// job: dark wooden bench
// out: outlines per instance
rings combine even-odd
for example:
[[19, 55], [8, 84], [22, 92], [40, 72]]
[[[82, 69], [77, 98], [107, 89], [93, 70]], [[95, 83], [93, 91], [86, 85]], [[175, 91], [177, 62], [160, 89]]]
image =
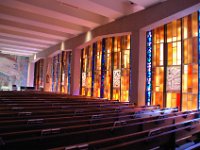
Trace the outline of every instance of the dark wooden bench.
[[[43, 118], [43, 122], [35, 124], [33, 124], [27, 123], [35, 119], [37, 119], [39, 118], [18, 120], [12, 121], [14, 120], [4, 121], [0, 121], [1, 124], [0, 133], [7, 132], [24, 130], [37, 129], [41, 128], [50, 127], [48, 128], [59, 126], [70, 126], [68, 125], [74, 126], [72, 125], [76, 126], [77, 124], [82, 125], [87, 125], [99, 123], [109, 124], [119, 120], [128, 120], [135, 121], [132, 119], [137, 118], [138, 118], [138, 114], [135, 115], [134, 113], [130, 112], [117, 112], [113, 111], [115, 112], [108, 113], [96, 114], [96, 113], [93, 115], [73, 116], [64, 117], [48, 118]], [[152, 112], [152, 109], [149, 113], [149, 111], [146, 112], [147, 114], [144, 113], [144, 110], [143, 112], [139, 118], [141, 118], [140, 120], [144, 119], [148, 120], [156, 118], [160, 115], [163, 114], [163, 110], [156, 110]], [[173, 114], [167, 114], [170, 112], [165, 112], [165, 115], [175, 115]], [[171, 111], [173, 112], [173, 108]], [[143, 117], [141, 116], [144, 115]], [[155, 116], [153, 117], [150, 116]]]
[[[4, 142], [11, 146], [11, 145], [20, 146], [19, 142], [20, 143], [25, 143], [28, 145], [39, 146], [37, 147], [44, 146], [51, 146], [47, 143], [51, 142], [56, 146], [65, 144], [66, 145], [75, 144], [80, 143], [85, 141], [86, 142], [96, 140], [118, 136], [123, 135], [130, 133], [139, 132], [150, 129], [160, 127], [164, 125], [171, 125], [177, 122], [181, 122], [193, 119], [195, 118], [195, 114], [192, 114], [185, 118], [186, 114], [182, 115], [184, 116], [177, 116], [166, 118], [159, 119], [152, 121], [147, 121], [138, 123], [128, 124], [123, 122], [116, 124], [114, 123], [112, 127], [99, 128], [82, 130], [84, 127], [80, 130], [81, 127], [77, 127], [77, 131], [73, 130], [76, 128], [68, 128], [63, 134], [63, 130], [61, 128], [59, 134], [48, 134], [48, 136], [41, 136], [42, 131], [38, 132], [35, 133], [35, 136], [30, 136], [34, 134], [30, 132], [28, 135], [23, 135], [23, 137], [21, 133], [21, 137], [20, 139], [20, 134], [19, 132], [19, 136], [15, 137], [16, 134], [9, 134], [10, 140], [8, 140], [8, 134], [7, 137], [7, 141], [5, 135], [3, 136]], [[163, 123], [158, 123], [161, 122]], [[23, 138], [26, 137], [28, 138]]]
[[[190, 131], [194, 130], [194, 126], [199, 126], [200, 117], [199, 119], [191, 120], [179, 123], [154, 129], [142, 131], [140, 132], [128, 134], [111, 138], [104, 139], [90, 142], [67, 146], [68, 147], [59, 147], [51, 149], [53, 150], [63, 150], [67, 149], [68, 150], [72, 150], [79, 149], [80, 145], [85, 145], [85, 148], [93, 150], [100, 149], [140, 149], [144, 150], [149, 149], [167, 149], [171, 148], [175, 150], [177, 141], [190, 135]], [[183, 129], [174, 135], [168, 134], [169, 133], [177, 132], [175, 131], [178, 129]], [[200, 126], [198, 130], [195, 131], [200, 132]]]

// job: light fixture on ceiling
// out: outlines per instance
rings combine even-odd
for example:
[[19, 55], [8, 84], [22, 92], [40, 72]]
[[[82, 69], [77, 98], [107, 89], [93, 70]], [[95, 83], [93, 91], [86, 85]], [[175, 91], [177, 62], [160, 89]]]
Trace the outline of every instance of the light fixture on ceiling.
[[130, 5], [134, 5], [134, 2], [133, 2], [129, 0]]
[[80, 8], [73, 5], [67, 3], [62, 0], [56, 0], [59, 4], [64, 6], [71, 7], [77, 9], [78, 9]]
[[168, 0], [160, 0], [161, 3], [166, 1]]

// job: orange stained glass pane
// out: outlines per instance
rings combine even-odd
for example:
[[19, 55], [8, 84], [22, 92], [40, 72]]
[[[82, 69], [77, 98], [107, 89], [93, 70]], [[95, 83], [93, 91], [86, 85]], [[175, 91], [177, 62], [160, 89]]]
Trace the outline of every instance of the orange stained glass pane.
[[122, 36], [121, 39], [121, 50], [126, 50], [127, 48], [127, 36]]
[[198, 35], [198, 13], [196, 12], [195, 11], [192, 15], [192, 35], [193, 37], [197, 37]]
[[191, 15], [188, 15], [187, 18], [187, 26], [188, 34], [188, 38], [191, 38], [192, 36], [192, 27], [191, 23], [192, 23]]
[[114, 53], [114, 69], [122, 68], [121, 67], [121, 52], [118, 52]]
[[196, 73], [194, 74], [193, 75], [193, 76], [191, 80], [192, 80], [192, 93], [193, 93], [197, 94], [198, 92], [198, 74]]
[[176, 50], [177, 54], [177, 59], [176, 64], [179, 65], [181, 64], [181, 42], [177, 42], [177, 52]]
[[188, 99], [187, 103], [188, 107], [188, 110], [192, 110], [192, 103], [193, 103], [192, 99], [193, 95], [192, 94], [188, 94]]
[[167, 63], [168, 65], [172, 65], [173, 63], [173, 58], [172, 55], [173, 57], [172, 53], [173, 55], [172, 43], [168, 43], [168, 58]]
[[114, 42], [114, 52], [117, 52], [117, 39], [115, 37]]
[[181, 20], [179, 20], [181, 19], [177, 20], [177, 25], [175, 31], [176, 29], [177, 35], [177, 40], [181, 40]]
[[163, 67], [155, 67], [157, 68], [153, 68], [153, 79], [152, 77], [153, 81], [152, 79], [153, 85], [153, 91], [158, 91], [156, 92], [161, 91], [159, 92], [163, 91], [163, 82], [164, 78], [163, 80], [164, 76]]
[[187, 105], [187, 94], [182, 94], [182, 111], [187, 111], [188, 110]]
[[85, 95], [85, 88], [82, 88], [82, 90], [81, 95]]
[[177, 106], [178, 96], [178, 94], [176, 93], [172, 93], [171, 106], [172, 108]]
[[104, 81], [104, 97], [110, 99], [110, 89], [111, 91], [110, 87], [111, 83], [110, 85], [111, 81], [111, 71], [109, 70], [105, 72]]
[[163, 48], [164, 44], [162, 42], [160, 45], [160, 56], [159, 60], [160, 60], [159, 64], [161, 67], [164, 63], [164, 46]]
[[157, 63], [156, 58], [156, 50], [157, 52], [156, 48], [156, 44], [154, 44], [153, 47], [153, 59], [152, 57], [153, 61], [152, 59], [153, 65], [154, 68], [156, 65], [156, 61]]
[[192, 42], [193, 56], [193, 63], [198, 63], [198, 42], [196, 41], [198, 41], [197, 38], [198, 37], [193, 37]]
[[182, 111], [195, 110], [197, 109], [197, 95], [195, 94], [183, 94], [182, 99]]
[[188, 40], [186, 40], [188, 39], [184, 40], [184, 64], [188, 64]]
[[188, 19], [189, 18], [185, 17], [183, 19], [183, 37], [184, 39], [188, 38]]
[[91, 90], [89, 89], [87, 89], [86, 94], [86, 96], [91, 96]]
[[164, 41], [164, 26], [160, 27], [160, 43], [163, 43]]
[[170, 23], [168, 24], [167, 25], [167, 42], [172, 42], [172, 24]]
[[163, 107], [163, 92], [153, 92], [153, 105], [159, 105], [162, 109]]
[[192, 92], [192, 65], [188, 65], [188, 92]]
[[153, 42], [154, 43], [158, 42], [157, 41], [157, 32], [156, 31], [157, 29], [152, 30], [154, 31]]
[[155, 75], [156, 71], [155, 73], [156, 69], [155, 67], [153, 68], [152, 69], [152, 91], [155, 91], [156, 84], [155, 83], [155, 78], [156, 76]]
[[166, 106], [168, 108], [172, 107], [171, 102], [172, 98], [172, 94], [171, 93], [167, 93]]
[[188, 63], [192, 63], [192, 56], [193, 52], [192, 47], [192, 40], [190, 39], [188, 39]]
[[181, 107], [180, 106], [180, 94], [178, 93], [169, 92], [168, 94], [167, 92], [167, 102], [166, 105], [167, 103], [167, 108]]
[[120, 89], [113, 89], [113, 99], [116, 100], [120, 100], [121, 99], [120, 94]]
[[130, 37], [132, 36], [128, 35], [127, 36], [127, 49], [131, 50], [130, 49], [131, 38]]
[[106, 57], [106, 70], [112, 69], [111, 68], [111, 55], [109, 53]]
[[121, 91], [122, 97], [121, 95], [122, 100], [128, 100], [128, 96], [129, 86], [129, 80], [130, 76], [129, 78], [130, 70], [128, 69], [124, 69], [123, 68], [122, 72], [121, 76], [122, 74], [121, 81]]
[[123, 51], [122, 52], [122, 68], [130, 68], [130, 50], [125, 50]]
[[190, 109], [194, 110], [197, 110], [197, 99], [198, 95], [197, 94], [193, 94], [192, 101], [192, 108]]
[[183, 92], [187, 92], [188, 86], [187, 82], [188, 84], [188, 65], [184, 65], [183, 71], [182, 84], [183, 84], [182, 87]]
[[176, 32], [177, 26], [177, 21], [176, 20], [171, 22], [172, 26], [172, 36], [173, 41], [175, 40], [173, 38], [176, 37], [177, 37], [177, 30]]
[[172, 43], [172, 63], [173, 65], [177, 65], [177, 50], [176, 43]]
[[121, 46], [121, 38], [123, 37], [117, 37], [117, 43], [118, 41], [117, 45], [118, 43], [117, 49], [118, 47], [118, 51], [121, 51], [122, 47]]
[[152, 92], [152, 105], [156, 105], [156, 100], [155, 102], [156, 98], [156, 92]]
[[159, 66], [160, 62], [160, 44], [157, 44], [156, 49], [157, 47], [156, 54], [156, 66]]
[[[112, 42], [113, 44], [112, 38], [106, 38], [106, 53], [111, 53], [112, 49]], [[117, 49], [117, 44], [116, 46], [117, 42], [116, 44], [115, 42], [114, 49]]]
[[118, 59], [118, 53], [116, 51], [114, 54], [114, 66], [117, 67], [119, 62], [117, 61]]
[[94, 86], [93, 90], [94, 90], [93, 96], [96, 97], [100, 97], [100, 90], [101, 76], [101, 71], [95, 71], [94, 82]]

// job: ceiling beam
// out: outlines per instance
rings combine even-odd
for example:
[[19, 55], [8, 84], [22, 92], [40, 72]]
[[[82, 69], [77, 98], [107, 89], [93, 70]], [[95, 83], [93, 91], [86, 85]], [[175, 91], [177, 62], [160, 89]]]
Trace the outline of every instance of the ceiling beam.
[[8, 30], [11, 31], [25, 33], [31, 35], [38, 36], [44, 38], [63, 40], [67, 38], [66, 37], [54, 35], [43, 33], [35, 31], [33, 31], [21, 28], [11, 26], [3, 25], [0, 24], [0, 29]]
[[9, 16], [15, 17], [15, 19], [18, 18], [29, 20], [33, 22], [38, 23], [39, 27], [42, 24], [46, 24], [47, 27], [48, 27], [47, 25], [50, 25], [58, 28], [59, 27], [64, 29], [68, 32], [66, 33], [76, 34], [81, 32], [85, 32], [89, 30], [90, 28], [85, 27], [80, 25], [74, 24], [66, 21], [53, 18], [45, 16], [41, 14], [40, 15], [33, 13], [32, 13], [17, 9], [8, 7], [6, 6], [0, 5], [0, 9], [1, 15], [3, 14]]
[[167, 0], [128, 0], [134, 3], [144, 7], [145, 8], [149, 7], [158, 3], [166, 1]]
[[1, 53], [5, 54], [9, 54], [19, 56], [24, 56], [29, 57], [33, 55], [34, 54], [22, 52], [18, 52], [14, 51], [15, 52], [3, 50], [0, 49]]
[[10, 45], [14, 44], [12, 45], [26, 46], [35, 47], [44, 49], [45, 48], [49, 47], [49, 45], [35, 44], [37, 43], [27, 42], [23, 42], [10, 39], [5, 39], [0, 37], [0, 43], [2, 43], [2, 42], [6, 44], [12, 44]]
[[[83, 24], [91, 28], [92, 28], [101, 24], [104, 24], [108, 22], [109, 21], [107, 17], [103, 16], [102, 14], [100, 15], [93, 12], [86, 10], [81, 9], [82, 2], [85, 2], [85, 0], [83, 1], [84, 0], [79, 1], [79, 6], [81, 6], [81, 7], [74, 7], [63, 2], [59, 0], [18, 0], [19, 1], [25, 3], [20, 5], [30, 4], [30, 5], [34, 6], [38, 7], [33, 9], [40, 9], [41, 12], [47, 12], [53, 17], [60, 18], [58, 19], [70, 20], [70, 22], [72, 22], [76, 24]], [[91, 7], [90, 9], [92, 9]], [[29, 11], [31, 11], [30, 9]], [[49, 11], [46, 11], [47, 10]]]
[[6, 29], [1, 27], [1, 24], [0, 26], [0, 31], [1, 33], [5, 33], [15, 35], [19, 35], [20, 36], [33, 38], [38, 39], [50, 41], [55, 42], [55, 41], [58, 42], [64, 39], [65, 38], [59, 39], [53, 38], [43, 37], [39, 35], [27, 33], [18, 31], [19, 30], [12, 30]]
[[14, 45], [2, 43], [0, 43], [0, 48], [4, 47], [11, 48], [19, 49], [24, 50], [28, 50], [38, 52], [43, 50], [41, 48], [37, 48], [24, 46]]
[[70, 34], [65, 32], [57, 31], [54, 29], [49, 29], [45, 27], [41, 27], [40, 25], [40, 27], [29, 24], [22, 23], [13, 21], [12, 20], [0, 19], [0, 24], [6, 26], [14, 27], [19, 28], [26, 30], [33, 31], [46, 34], [51, 35], [59, 36], [69, 38], [74, 36], [74, 34]]
[[36, 54], [38, 52], [32, 51], [23, 50], [11, 48], [6, 48], [2, 47], [4, 48], [0, 48], [0, 51], [5, 51], [16, 52], [25, 53], [32, 54]]
[[[92, 12], [96, 14], [104, 16], [110, 19], [107, 22], [111, 19], [114, 19], [122, 15], [122, 13], [118, 11], [116, 11], [114, 10], [94, 2], [90, 0], [86, 0], [82, 1], [78, 0], [57, 0], [64, 3], [78, 8], [86, 11], [86, 10], [90, 12]], [[104, 25], [104, 22], [100, 23], [102, 24], [103, 23]]]
[[2, 36], [14, 38], [25, 40], [32, 42], [33, 41], [34, 42], [38, 42], [46, 44], [51, 44], [49, 45], [57, 44], [57, 41], [51, 41], [39, 39], [29, 37], [25, 37], [23, 36], [10, 34], [6, 33], [1, 33], [0, 31], [0, 36]]
[[4, 36], [0, 35], [0, 39], [6, 40], [19, 42], [33, 44], [43, 47], [44, 45], [44, 47], [48, 47], [52, 45], [53, 44], [46, 44], [39, 41], [37, 41], [37, 42], [24, 39], [19, 39], [17, 38]]

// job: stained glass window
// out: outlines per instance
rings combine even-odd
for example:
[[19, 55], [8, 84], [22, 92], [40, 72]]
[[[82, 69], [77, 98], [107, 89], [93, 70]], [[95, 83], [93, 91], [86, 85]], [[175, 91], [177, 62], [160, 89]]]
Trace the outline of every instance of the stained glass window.
[[[198, 87], [198, 14], [199, 13], [195, 12], [190, 15], [184, 17], [180, 19], [172, 21], [167, 24], [152, 30], [153, 40], [152, 53], [152, 91], [151, 89], [152, 97], [152, 105], [159, 105], [163, 107], [180, 107], [178, 108], [184, 111], [187, 110], [192, 110], [197, 109]], [[147, 75], [147, 81], [150, 81], [148, 77]], [[148, 58], [148, 50], [147, 52], [147, 60]], [[148, 75], [148, 68], [147, 73]], [[148, 38], [147, 41], [148, 44]], [[148, 93], [148, 87], [147, 90]]]
[[[130, 35], [126, 35], [124, 36], [120, 36], [104, 38], [83, 49], [82, 51], [81, 64], [81, 69], [82, 75], [81, 80], [81, 94], [84, 95], [97, 97], [101, 97], [123, 101], [128, 101], [129, 97], [129, 84], [130, 76], [129, 78], [130, 70]], [[83, 73], [86, 73], [86, 84], [83, 77]], [[88, 95], [86, 92], [86, 90], [92, 93]], [[89, 50], [87, 54], [86, 52], [87, 48]], [[84, 66], [89, 65], [87, 68]]]
[[151, 97], [152, 81], [152, 32], [150, 31], [148, 31], [146, 36], [147, 38], [147, 45], [146, 60], [146, 101], [147, 105], [150, 105], [151, 103]]
[[42, 59], [38, 60], [35, 64], [34, 80], [34, 86], [36, 90], [39, 90], [40, 88], [44, 88], [44, 71], [43, 73], [44, 67], [44, 59]]
[[56, 92], [60, 92], [68, 94], [70, 94], [70, 90], [71, 68], [71, 55], [72, 55], [71, 51], [64, 51], [53, 57], [52, 61], [52, 91]]

